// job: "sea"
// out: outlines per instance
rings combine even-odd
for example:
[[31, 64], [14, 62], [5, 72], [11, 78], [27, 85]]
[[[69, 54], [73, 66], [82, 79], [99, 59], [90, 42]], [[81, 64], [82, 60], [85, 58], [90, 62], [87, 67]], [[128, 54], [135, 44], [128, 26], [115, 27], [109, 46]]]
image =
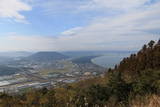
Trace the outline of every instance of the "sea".
[[107, 68], [114, 68], [116, 64], [117, 66], [120, 62], [121, 60], [122, 62], [123, 58], [131, 56], [129, 55], [136, 52], [134, 51], [135, 52], [130, 51], [132, 52], [128, 51], [130, 52], [114, 52], [108, 53], [98, 57], [92, 59], [92, 63], [93, 63], [102, 67]]

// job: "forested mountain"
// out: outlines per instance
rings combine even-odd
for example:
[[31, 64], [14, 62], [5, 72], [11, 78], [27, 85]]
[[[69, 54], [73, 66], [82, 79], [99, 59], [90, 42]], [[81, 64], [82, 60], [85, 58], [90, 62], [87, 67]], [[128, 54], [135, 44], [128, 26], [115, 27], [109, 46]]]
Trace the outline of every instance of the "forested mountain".
[[149, 45], [144, 45], [142, 49], [136, 54], [131, 54], [129, 58], [125, 58], [123, 59], [117, 69], [117, 67], [114, 68], [118, 71], [122, 72], [123, 74], [123, 76], [127, 76], [126, 80], [127, 78], [131, 78], [134, 79], [134, 76], [140, 75], [141, 71], [151, 69], [159, 70], [160, 68], [160, 42], [159, 40], [157, 44], [156, 45], [154, 41], [151, 41], [147, 44]]
[[9, 95], [1, 92], [0, 99], [0, 107], [160, 107], [160, 41], [157, 43], [151, 41], [140, 50], [137, 54], [133, 54], [129, 57], [122, 60], [119, 65], [116, 65], [114, 69], [109, 69], [103, 77], [97, 77], [86, 80], [81, 81], [77, 83], [69, 84], [48, 90], [46, 88], [38, 90], [31, 90], [23, 94], [19, 95]]
[[96, 57], [98, 57], [98, 55], [96, 56], [86, 56], [73, 59], [72, 62], [77, 64], [81, 64], [92, 63], [92, 61], [91, 60]]
[[56, 52], [40, 52], [36, 53], [24, 59], [36, 61], [46, 62], [49, 61], [54, 61], [68, 58], [68, 56], [66, 56], [60, 53]]

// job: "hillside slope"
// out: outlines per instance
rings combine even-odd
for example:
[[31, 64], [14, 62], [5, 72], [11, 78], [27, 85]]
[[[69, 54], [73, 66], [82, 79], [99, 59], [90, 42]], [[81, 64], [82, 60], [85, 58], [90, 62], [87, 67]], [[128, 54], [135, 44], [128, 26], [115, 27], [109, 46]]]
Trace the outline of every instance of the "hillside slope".
[[26, 59], [35, 61], [39, 61], [43, 62], [52, 61], [64, 59], [68, 58], [68, 56], [66, 56], [60, 53], [56, 52], [40, 52], [36, 53], [26, 58]]
[[115, 69], [109, 69], [107, 73], [102, 77], [91, 78], [91, 79], [81, 81], [77, 83], [69, 84], [62, 86], [58, 88], [49, 89], [32, 90], [28, 92], [21, 95], [15, 96], [10, 95], [3, 93], [0, 96], [0, 107], [160, 107], [160, 101], [159, 103], [160, 95], [160, 40], [155, 45], [155, 41], [151, 41], [148, 45], [144, 45], [142, 49], [136, 54], [132, 55], [128, 58], [124, 58], [118, 66], [116, 64]]

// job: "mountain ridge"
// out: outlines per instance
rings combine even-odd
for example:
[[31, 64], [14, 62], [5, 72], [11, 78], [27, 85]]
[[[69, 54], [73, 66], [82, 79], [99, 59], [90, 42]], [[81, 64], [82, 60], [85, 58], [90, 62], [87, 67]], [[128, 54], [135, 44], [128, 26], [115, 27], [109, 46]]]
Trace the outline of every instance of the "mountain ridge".
[[34, 54], [31, 55], [31, 56], [24, 58], [28, 60], [39, 61], [45, 61], [43, 62], [52, 61], [60, 60], [64, 59], [69, 58], [69, 57], [58, 52], [50, 51], [40, 51], [42, 52], [38, 52]]

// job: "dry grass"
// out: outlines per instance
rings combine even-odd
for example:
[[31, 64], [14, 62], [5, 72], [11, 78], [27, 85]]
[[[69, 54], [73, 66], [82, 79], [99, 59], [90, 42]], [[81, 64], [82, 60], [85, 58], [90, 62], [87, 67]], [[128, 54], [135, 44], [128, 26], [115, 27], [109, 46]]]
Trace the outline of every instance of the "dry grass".
[[143, 98], [138, 98], [135, 100], [131, 102], [131, 107], [160, 107], [160, 96], [156, 95], [149, 95], [151, 96], [146, 96], [146, 97], [142, 99]]

